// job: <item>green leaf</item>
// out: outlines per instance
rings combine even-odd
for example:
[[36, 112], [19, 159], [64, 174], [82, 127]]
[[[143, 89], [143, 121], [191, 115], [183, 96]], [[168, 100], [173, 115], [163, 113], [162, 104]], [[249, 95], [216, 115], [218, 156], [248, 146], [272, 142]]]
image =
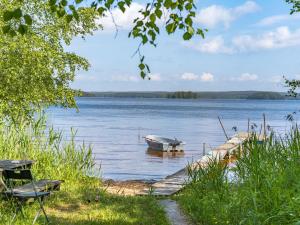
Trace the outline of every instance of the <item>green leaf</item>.
[[58, 0], [49, 0], [50, 7], [51, 6], [52, 6], [56, 5], [56, 1]]
[[12, 37], [16, 36], [17, 34], [15, 30], [11, 29], [9, 31], [9, 35]]
[[177, 9], [175, 8], [179, 5], [178, 4], [177, 2], [172, 2], [171, 7], [171, 9]]
[[20, 19], [22, 16], [22, 10], [19, 8], [18, 8], [14, 10], [13, 13], [13, 17], [16, 19]]
[[62, 8], [58, 11], [57, 12], [57, 13], [59, 17], [63, 17], [66, 13], [65, 9], [63, 8]]
[[125, 8], [125, 2], [121, 2], [123, 1], [119, 2], [118, 1], [118, 6], [120, 10], [124, 13], [126, 9]]
[[170, 8], [172, 4], [172, 0], [165, 0], [164, 5], [168, 10]]
[[74, 18], [78, 21], [79, 21], [79, 13], [78, 15], [77, 11], [73, 11], [73, 14], [72, 14]]
[[104, 7], [99, 7], [97, 10], [100, 15], [102, 16], [103, 14], [106, 10]]
[[68, 3], [67, 0], [61, 0], [61, 3], [59, 3], [63, 6], [67, 6]]
[[10, 31], [11, 28], [10, 25], [5, 25], [7, 26], [3, 26], [2, 29], [3, 33], [6, 34]]
[[105, 4], [106, 7], [109, 8], [110, 8], [114, 1], [115, 0], [107, 0]]
[[30, 26], [31, 24], [32, 26], [32, 21], [33, 23], [31, 16], [27, 14], [25, 16], [24, 14], [24, 19], [26, 24]]
[[183, 39], [186, 40], [190, 40], [192, 38], [192, 34], [188, 33], [190, 32], [185, 32], [183, 36]]
[[126, 5], [129, 6], [131, 5], [131, 0], [125, 0]]
[[187, 3], [185, 6], [185, 9], [189, 11], [189, 9], [190, 11], [193, 7], [191, 3]]
[[75, 0], [76, 5], [77, 4], [79, 4], [84, 1], [82, 0]]
[[69, 24], [72, 20], [73, 19], [73, 15], [69, 14], [66, 16], [67, 23], [68, 22]]
[[140, 70], [144, 70], [145, 66], [142, 62], [140, 65], [139, 63], [139, 66]]
[[166, 30], [168, 34], [174, 33], [174, 32], [176, 28], [176, 27], [175, 23], [171, 23], [166, 26]]
[[194, 33], [194, 28], [190, 26], [189, 25], [187, 30], [192, 36]]
[[69, 9], [73, 12], [77, 10], [76, 9], [74, 5], [69, 5]]
[[160, 9], [156, 9], [155, 12], [156, 16], [159, 18], [161, 18], [162, 14], [162, 11]]
[[142, 26], [143, 25], [143, 21], [141, 20], [139, 20], [136, 24], [136, 26]]
[[155, 23], [156, 19], [155, 13], [154, 15], [153, 12], [150, 16], [150, 21], [153, 23]]
[[148, 42], [148, 39], [146, 35], [143, 35], [142, 38], [142, 43], [145, 44]]
[[197, 29], [197, 30], [196, 34], [201, 35], [201, 36], [204, 40], [205, 36], [205, 35], [202, 29]]
[[4, 21], [6, 22], [12, 19], [13, 17], [13, 13], [10, 11], [4, 11], [3, 16]]
[[18, 29], [18, 32], [23, 35], [27, 32], [28, 28], [27, 25], [21, 24]]
[[152, 41], [154, 41], [156, 37], [156, 35], [154, 31], [153, 30], [149, 30], [148, 33], [151, 37]]
[[188, 16], [185, 20], [185, 23], [190, 26], [192, 26], [193, 22], [191, 18], [189, 17]]
[[141, 70], [140, 75], [143, 79], [146, 77], [146, 73], [143, 71], [142, 72]]

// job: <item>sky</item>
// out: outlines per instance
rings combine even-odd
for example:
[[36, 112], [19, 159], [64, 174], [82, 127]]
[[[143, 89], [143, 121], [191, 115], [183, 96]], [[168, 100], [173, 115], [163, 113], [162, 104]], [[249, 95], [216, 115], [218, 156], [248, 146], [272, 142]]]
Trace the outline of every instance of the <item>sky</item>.
[[195, 22], [197, 26], [208, 29], [205, 39], [196, 37], [189, 41], [183, 41], [180, 33], [169, 35], [162, 31], [157, 40], [158, 44], [156, 48], [149, 46], [143, 46], [142, 51], [151, 69], [150, 80], [143, 80], [139, 75], [138, 65], [139, 61], [138, 57], [133, 55], [140, 41], [128, 38], [128, 33], [132, 26], [132, 22], [138, 15], [139, 9], [144, 6], [146, 2], [134, 2], [124, 15], [119, 10], [113, 10], [114, 18], [119, 27], [117, 36], [111, 17], [102, 18], [100, 22], [104, 28], [83, 40], [79, 38], [75, 38], [71, 45], [67, 47], [68, 51], [74, 52], [88, 59], [91, 65], [89, 71], [80, 71], [71, 87], [87, 91], [242, 91], [250, 90], [273, 91], [284, 91], [288, 89], [284, 86], [283, 77], [300, 79], [300, 14], [289, 15], [291, 6], [283, 0], [246, 0], [198, 0], [196, 4], [197, 8]]

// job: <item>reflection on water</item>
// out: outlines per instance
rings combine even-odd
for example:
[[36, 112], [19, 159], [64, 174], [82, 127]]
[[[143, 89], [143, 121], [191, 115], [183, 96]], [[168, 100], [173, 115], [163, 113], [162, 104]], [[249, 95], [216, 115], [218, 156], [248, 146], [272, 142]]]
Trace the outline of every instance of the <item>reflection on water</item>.
[[169, 158], [175, 158], [184, 157], [184, 151], [171, 151], [165, 152], [167, 151], [160, 151], [149, 148], [148, 148], [146, 152], [149, 155], [153, 157], [157, 157], [164, 158], [168, 157]]
[[[101, 165], [102, 177], [121, 180], [130, 179], [160, 179], [183, 168], [189, 162], [197, 160], [202, 154], [204, 142], [208, 151], [225, 142], [225, 137], [217, 118], [219, 115], [229, 136], [234, 134], [232, 127], [236, 126], [239, 131], [246, 131], [248, 126], [248, 118], [250, 118], [250, 124], [258, 124], [258, 131], [262, 120], [262, 114], [266, 113], [267, 124], [277, 131], [283, 132], [292, 124], [284, 119], [287, 114], [299, 110], [299, 100], [291, 101], [237, 100], [187, 100], [163, 99], [117, 98], [81, 98], [77, 101], [80, 112], [76, 114], [76, 110], [68, 110], [53, 108], [49, 110], [49, 123], [65, 132], [67, 140], [70, 135], [70, 127], [77, 129], [76, 141], [92, 145], [96, 163]], [[157, 152], [152, 154], [147, 152], [147, 145], [142, 137], [150, 134], [154, 134], [167, 137], [175, 137], [186, 142], [184, 154], [179, 156], [159, 156]]]

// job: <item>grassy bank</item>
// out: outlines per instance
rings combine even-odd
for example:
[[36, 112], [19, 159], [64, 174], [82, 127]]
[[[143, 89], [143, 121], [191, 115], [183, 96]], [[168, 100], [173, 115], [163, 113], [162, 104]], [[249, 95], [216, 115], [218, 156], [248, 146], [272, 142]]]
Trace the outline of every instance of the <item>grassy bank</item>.
[[202, 168], [196, 171], [191, 172], [192, 183], [177, 197], [184, 210], [188, 213], [195, 224], [207, 225], [214, 224], [223, 224], [238, 225], [236, 224], [258, 225], [262, 224], [267, 225], [300, 224], [300, 137], [299, 130], [293, 130], [290, 135], [283, 138], [275, 137], [273, 134], [268, 141], [262, 143], [253, 138], [243, 146], [243, 154], [239, 155], [236, 168], [232, 169], [235, 175], [238, 179], [234, 182], [230, 182], [227, 175], [228, 171], [228, 167], [213, 161], [212, 160], [207, 168]]
[[[83, 145], [80, 146], [75, 143], [74, 136], [67, 142], [62, 141], [62, 134], [51, 129], [47, 130], [45, 126], [45, 119], [40, 119], [33, 123], [29, 124], [21, 123], [17, 127], [11, 124], [5, 123], [0, 123], [0, 159], [31, 159], [36, 161], [32, 168], [33, 173], [37, 179], [42, 178], [58, 179], [66, 181], [61, 185], [61, 190], [50, 197], [46, 202], [46, 209], [52, 224], [72, 224], [76, 225], [85, 224], [106, 224], [127, 225], [138, 224], [152, 225], [169, 224], [162, 209], [152, 197], [122, 197], [106, 194], [102, 187], [101, 180], [97, 178], [88, 177], [87, 174], [97, 175], [97, 171], [94, 170], [94, 163], [90, 148]], [[14, 209], [12, 205], [0, 199], [0, 218], [1, 224], [9, 224]], [[26, 219], [19, 215], [15, 224], [31, 224], [37, 208], [37, 204], [24, 208]], [[41, 216], [37, 224], [44, 224], [44, 220]]]

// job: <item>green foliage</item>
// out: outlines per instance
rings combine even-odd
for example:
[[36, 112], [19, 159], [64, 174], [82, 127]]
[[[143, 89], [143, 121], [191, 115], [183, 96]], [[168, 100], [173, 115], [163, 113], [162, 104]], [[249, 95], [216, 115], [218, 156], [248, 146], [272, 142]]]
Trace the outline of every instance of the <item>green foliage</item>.
[[297, 12], [300, 12], [300, 1], [298, 0], [286, 0], [287, 3], [292, 4], [292, 8], [290, 13], [293, 14]]
[[87, 70], [90, 64], [83, 58], [76, 55], [76, 54], [65, 51], [64, 46], [69, 44], [74, 36], [84, 36], [92, 32], [99, 27], [95, 20], [96, 16], [93, 9], [77, 9], [78, 20], [69, 22], [69, 23], [63, 18], [57, 16], [50, 11], [50, 7], [46, 1], [33, 0], [13, 1], [4, 0], [0, 2], [0, 15], [3, 15], [3, 20], [0, 20], [0, 25], [2, 28], [0, 35], [0, 114], [16, 119], [26, 116], [31, 116], [34, 111], [42, 107], [53, 105], [61, 105], [65, 107], [76, 107], [74, 97], [77, 93], [70, 88], [70, 84], [73, 80], [76, 72], [81, 69]]
[[[299, 208], [300, 202], [299, 194], [300, 186], [300, 168], [299, 164], [300, 154], [300, 134], [298, 129], [295, 129], [284, 139], [271, 135], [270, 139], [265, 142], [258, 141], [255, 136], [243, 146], [243, 154], [237, 155], [236, 168], [229, 169], [225, 166], [213, 160], [209, 163], [208, 167], [192, 171], [191, 176], [192, 181], [184, 192], [178, 196], [180, 203], [196, 224], [243, 224], [247, 225], [258, 224], [271, 225], [294, 224], [300, 221], [300, 212]], [[228, 180], [228, 172], [235, 174], [236, 179], [232, 180]]]
[[176, 92], [167, 94], [167, 98], [172, 98], [187, 99], [194, 99], [198, 98], [198, 94], [194, 92], [189, 91], [185, 92], [183, 91], [179, 91], [181, 92]]
[[[155, 0], [146, 4], [145, 8], [139, 11], [140, 15], [134, 21], [134, 27], [129, 33], [129, 37], [139, 38], [141, 42], [136, 53], [138, 53], [140, 62], [139, 65], [145, 65], [143, 66], [139, 66], [141, 78], [145, 78], [150, 71], [149, 67], [144, 61], [144, 57], [140, 52], [140, 48], [142, 45], [149, 44], [156, 47], [157, 43], [156, 42], [157, 36], [160, 32], [159, 21], [164, 22], [164, 27], [168, 34], [172, 34], [177, 30], [183, 31], [182, 38], [185, 40], [190, 40], [193, 36], [198, 35], [204, 38], [204, 33], [208, 30], [195, 27], [193, 20], [196, 14], [194, 0]], [[77, 27], [73, 24], [81, 21], [81, 14], [82, 10], [92, 10], [95, 16], [103, 17], [109, 15], [112, 9], [118, 8], [124, 13], [130, 6], [133, 0], [108, 0], [100, 1], [96, 0], [92, 1], [82, 0], [71, 1], [65, 0], [47, 0], [39, 2], [44, 5], [45, 14], [48, 14], [57, 19], [62, 17], [68, 23], [74, 23], [69, 26], [73, 27]], [[26, 8], [34, 2], [34, 0], [13, 0], [14, 7], [5, 8], [1, 14], [3, 15], [3, 19], [2, 30], [4, 34], [8, 34], [14, 37], [18, 33], [22, 35], [27, 34], [30, 26], [35, 26], [38, 22], [33, 19], [37, 17], [37, 12], [27, 12]], [[15, 26], [11, 26], [11, 22], [15, 24]]]

